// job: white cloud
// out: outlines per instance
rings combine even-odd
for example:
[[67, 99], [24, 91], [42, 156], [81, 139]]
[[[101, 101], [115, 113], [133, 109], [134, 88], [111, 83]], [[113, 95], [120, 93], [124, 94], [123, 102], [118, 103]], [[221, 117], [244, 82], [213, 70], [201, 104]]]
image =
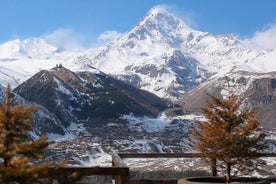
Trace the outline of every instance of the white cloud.
[[67, 29], [65, 28], [63, 29], [58, 29], [49, 34], [44, 36], [44, 37], [47, 41], [60, 49], [71, 50], [78, 50], [83, 49], [84, 36], [83, 36], [80, 34], [71, 29]]
[[274, 24], [275, 25], [270, 25], [268, 28], [263, 31], [257, 31], [252, 38], [247, 38], [249, 39], [242, 40], [242, 44], [250, 48], [261, 49], [267, 50], [276, 49], [276, 25]]
[[105, 31], [99, 35], [98, 39], [101, 40], [106, 41], [110, 41], [114, 40], [123, 35], [123, 34], [118, 32], [114, 30], [107, 30], [109, 31]]

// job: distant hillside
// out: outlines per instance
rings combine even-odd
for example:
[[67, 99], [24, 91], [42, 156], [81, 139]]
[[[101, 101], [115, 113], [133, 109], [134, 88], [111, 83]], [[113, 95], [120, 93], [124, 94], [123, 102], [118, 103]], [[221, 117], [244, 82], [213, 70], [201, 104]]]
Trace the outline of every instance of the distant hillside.
[[[41, 135], [49, 133], [56, 133], [62, 135], [63, 135], [67, 132], [65, 127], [63, 126], [61, 122], [57, 117], [42, 106], [41, 106], [39, 110], [34, 113], [32, 117], [33, 123], [33, 129], [31, 135], [35, 136], [37, 135]], [[21, 104], [26, 104], [30, 106], [35, 106], [36, 104], [26, 100], [18, 95], [14, 93], [12, 93], [12, 105]], [[3, 102], [5, 98], [6, 89], [0, 85], [0, 98], [1, 102]]]
[[84, 123], [87, 125], [92, 126], [96, 123], [101, 123], [108, 122], [107, 119], [118, 119], [122, 116], [128, 114], [132, 114], [136, 116], [144, 116], [155, 117], [168, 106], [167, 102], [148, 92], [139, 89], [96, 70], [94, 73], [88, 72], [79, 72], [75, 73], [59, 65], [51, 70], [45, 70], [41, 71], [25, 82], [17, 87], [14, 92], [28, 100], [41, 105], [58, 117], [64, 126], [67, 127], [72, 123]]
[[[257, 116], [265, 129], [269, 129], [276, 128], [276, 72], [264, 73], [240, 72], [237, 72], [226, 75], [231, 78], [231, 82], [237, 87], [236, 93], [241, 96], [246, 96], [246, 105], [250, 107], [255, 107], [260, 106]], [[214, 78], [208, 81], [194, 89], [182, 96], [178, 103], [182, 105], [184, 111], [191, 113], [196, 113], [200, 114], [200, 109], [205, 105], [208, 98], [208, 94], [219, 96], [223, 96], [221, 90], [224, 83], [223, 77], [218, 78]]]

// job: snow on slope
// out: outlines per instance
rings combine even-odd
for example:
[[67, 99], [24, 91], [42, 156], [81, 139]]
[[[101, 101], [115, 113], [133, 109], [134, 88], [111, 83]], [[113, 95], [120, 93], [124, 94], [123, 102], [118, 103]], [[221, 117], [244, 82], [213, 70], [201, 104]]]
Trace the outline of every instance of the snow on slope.
[[10, 70], [10, 69], [5, 67], [5, 63], [0, 63], [0, 85], [1, 83], [4, 87], [5, 86], [9, 83], [10, 85], [14, 87], [20, 84], [21, 80], [25, 78], [24, 74], [21, 71], [20, 73], [20, 69], [18, 70], [14, 70], [16, 69]]
[[237, 66], [238, 69], [241, 70], [255, 72], [262, 73], [266, 73], [274, 71], [276, 71], [276, 50], [272, 50], [264, 54], [263, 54], [259, 57], [249, 60], [248, 61]]

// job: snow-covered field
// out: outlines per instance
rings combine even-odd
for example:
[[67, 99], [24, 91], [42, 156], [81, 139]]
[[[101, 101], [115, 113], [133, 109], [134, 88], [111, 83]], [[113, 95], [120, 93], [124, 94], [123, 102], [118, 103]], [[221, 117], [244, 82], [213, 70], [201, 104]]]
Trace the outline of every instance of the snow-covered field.
[[[59, 137], [58, 141], [53, 145], [51, 145], [52, 153], [52, 158], [59, 159], [67, 155], [72, 165], [93, 166], [112, 166], [112, 160], [111, 155], [114, 153], [127, 153], [131, 152], [140, 153], [169, 153], [178, 152], [182, 153], [185, 150], [189, 152], [193, 151], [193, 149], [189, 137], [189, 131], [186, 130], [192, 125], [192, 121], [196, 116], [192, 115], [186, 116], [180, 116], [176, 118], [166, 118], [163, 114], [157, 119], [147, 118], [149, 117], [138, 118], [131, 115], [127, 115], [122, 118], [129, 120], [129, 123], [121, 125], [123, 127], [111, 123], [102, 129], [97, 129], [98, 133], [86, 130], [86, 136], [83, 138], [78, 138], [78, 136], [66, 135], [63, 140]], [[131, 173], [131, 177], [136, 178], [158, 178], [166, 176], [171, 178], [189, 176], [202, 175], [206, 175], [210, 174], [210, 169], [203, 159], [197, 158], [124, 158], [123, 160], [126, 165], [130, 167]], [[266, 161], [266, 165], [250, 174], [250, 176], [265, 177], [272, 176], [276, 176], [276, 158], [261, 158]], [[180, 132], [184, 134], [177, 139], [166, 142], [171, 137], [175, 137], [180, 134]], [[81, 133], [75, 125], [71, 128], [76, 130], [76, 134]], [[185, 148], [183, 151], [175, 148], [176, 147], [181, 147]], [[275, 134], [269, 137], [269, 139], [275, 139]], [[126, 128], [128, 130], [125, 133], [122, 127]], [[79, 127], [82, 131], [86, 127]], [[104, 136], [100, 131], [106, 132]], [[112, 138], [107, 136], [106, 135], [111, 135], [112, 131]], [[116, 132], [121, 135], [119, 136], [115, 133]], [[178, 132], [174, 130], [181, 130]], [[119, 130], [122, 132], [117, 132]], [[52, 138], [57, 138], [53, 136]]]

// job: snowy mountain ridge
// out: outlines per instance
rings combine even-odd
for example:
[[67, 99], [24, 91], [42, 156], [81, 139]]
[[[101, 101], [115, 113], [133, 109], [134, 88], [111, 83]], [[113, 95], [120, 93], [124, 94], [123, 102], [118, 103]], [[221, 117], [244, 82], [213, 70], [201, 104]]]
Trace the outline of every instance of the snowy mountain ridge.
[[49, 69], [60, 63], [64, 66], [73, 71], [89, 71], [95, 68], [117, 78], [131, 83], [137, 87], [151, 92], [165, 98], [177, 99], [186, 92], [194, 88], [215, 74], [223, 75], [231, 71], [237, 71], [241, 70], [259, 72], [267, 72], [276, 70], [276, 65], [273, 61], [276, 56], [276, 51], [270, 51], [254, 50], [244, 47], [238, 39], [233, 35], [215, 35], [211, 33], [198, 31], [191, 28], [185, 24], [182, 20], [166, 10], [160, 7], [155, 7], [148, 12], [134, 28], [115, 40], [99, 48], [93, 49], [88, 49], [81, 52], [77, 52], [61, 50], [41, 38], [36, 38], [10, 41], [0, 45], [0, 71], [1, 83], [9, 82], [15, 87], [42, 69]]
[[15, 59], [24, 57], [39, 59], [44, 59], [48, 56], [51, 55], [58, 50], [57, 48], [52, 45], [51, 45], [41, 38], [33, 38], [29, 39], [21, 40], [18, 39], [10, 41], [7, 42], [1, 45], [0, 46], [0, 58], [3, 59], [8, 59], [10, 58]]

